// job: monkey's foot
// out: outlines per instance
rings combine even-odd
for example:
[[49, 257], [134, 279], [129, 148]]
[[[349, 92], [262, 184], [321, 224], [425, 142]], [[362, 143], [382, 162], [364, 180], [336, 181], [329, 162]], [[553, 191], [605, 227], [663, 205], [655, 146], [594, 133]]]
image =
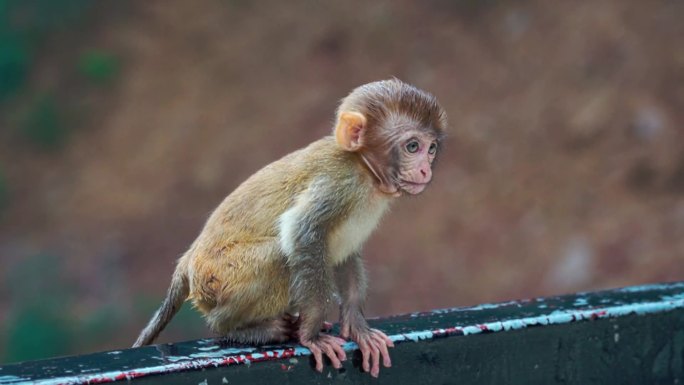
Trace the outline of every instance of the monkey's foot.
[[316, 371], [323, 372], [323, 354], [325, 354], [330, 360], [334, 368], [338, 369], [342, 367], [341, 361], [346, 361], [346, 354], [342, 346], [346, 342], [344, 339], [326, 334], [320, 334], [314, 339], [306, 339], [300, 338], [300, 344], [309, 349], [312, 353], [316, 362]]
[[356, 331], [349, 333], [349, 329], [343, 330], [343, 337], [351, 337], [352, 340], [357, 343], [362, 354], [362, 367], [365, 372], [369, 372], [374, 378], [379, 376], [380, 365], [379, 362], [382, 355], [384, 367], [391, 367], [391, 361], [387, 347], [394, 347], [393, 343], [386, 334], [376, 329], [366, 328], [361, 331]]

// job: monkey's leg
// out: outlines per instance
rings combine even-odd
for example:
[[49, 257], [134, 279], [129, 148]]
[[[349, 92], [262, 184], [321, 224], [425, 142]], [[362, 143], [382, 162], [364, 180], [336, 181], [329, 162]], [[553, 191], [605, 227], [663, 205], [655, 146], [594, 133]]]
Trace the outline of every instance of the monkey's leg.
[[271, 343], [282, 343], [293, 339], [296, 331], [296, 327], [294, 322], [287, 316], [284, 317], [268, 320], [225, 333], [224, 337], [228, 340], [233, 342], [257, 345]]
[[[281, 343], [297, 339], [301, 320], [296, 316], [285, 313], [282, 317], [268, 320], [235, 330], [224, 333], [224, 337], [228, 340], [240, 343], [252, 344]], [[329, 322], [325, 321], [321, 326], [321, 332], [329, 332], [333, 325]]]
[[203, 250], [201, 257], [195, 259], [192, 268], [193, 276], [191, 287], [191, 297], [195, 305], [204, 315], [210, 329], [219, 335], [226, 335], [231, 332], [237, 341], [249, 343], [279, 341], [288, 340], [282, 330], [289, 327], [285, 321], [281, 319], [288, 310], [289, 304], [289, 272], [283, 261], [277, 239], [265, 237], [246, 241], [234, 242], [218, 242]]
[[341, 337], [350, 338], [357, 343], [362, 354], [362, 366], [365, 372], [369, 372], [376, 378], [379, 374], [381, 357], [385, 367], [391, 367], [391, 361], [387, 347], [394, 347], [394, 343], [382, 331], [370, 328], [363, 315], [363, 304], [365, 299], [367, 283], [366, 273], [360, 255], [354, 254], [336, 268], [335, 277], [342, 300], [340, 308], [341, 324]]

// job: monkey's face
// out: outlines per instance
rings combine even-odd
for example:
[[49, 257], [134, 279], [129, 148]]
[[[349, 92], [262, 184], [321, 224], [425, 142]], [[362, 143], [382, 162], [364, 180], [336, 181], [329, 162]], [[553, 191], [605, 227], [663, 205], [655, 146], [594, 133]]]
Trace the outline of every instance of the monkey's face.
[[407, 137], [399, 141], [395, 144], [393, 154], [394, 161], [396, 165], [396, 173], [395, 182], [398, 189], [409, 194], [414, 195], [421, 193], [431, 181], [432, 175], [432, 165], [438, 150], [438, 140], [431, 135], [421, 132], [415, 132]]
[[426, 126], [407, 118], [395, 119], [387, 124], [370, 130], [364, 138], [364, 145], [360, 150], [361, 156], [378, 180], [377, 188], [384, 193], [397, 196], [403, 193], [413, 195], [419, 194], [425, 189], [432, 179], [432, 167], [438, 152], [439, 144], [443, 135], [441, 130], [435, 129], [433, 125]]
[[421, 193], [432, 179], [432, 166], [447, 124], [446, 114], [432, 95], [395, 79], [386, 81], [374, 82], [357, 88], [345, 98], [338, 109], [335, 137], [338, 144], [345, 150], [359, 153], [364, 163], [376, 179], [376, 186], [383, 193], [398, 196], [404, 193], [413, 195]]

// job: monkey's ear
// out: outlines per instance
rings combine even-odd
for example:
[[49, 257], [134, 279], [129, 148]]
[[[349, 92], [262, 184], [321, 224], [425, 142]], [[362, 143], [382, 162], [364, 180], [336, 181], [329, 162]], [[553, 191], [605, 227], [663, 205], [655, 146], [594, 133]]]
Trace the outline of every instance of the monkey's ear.
[[362, 113], [346, 111], [340, 114], [337, 125], [335, 129], [335, 135], [337, 143], [344, 149], [348, 151], [356, 151], [360, 149], [362, 145], [363, 132], [366, 127], [366, 119]]

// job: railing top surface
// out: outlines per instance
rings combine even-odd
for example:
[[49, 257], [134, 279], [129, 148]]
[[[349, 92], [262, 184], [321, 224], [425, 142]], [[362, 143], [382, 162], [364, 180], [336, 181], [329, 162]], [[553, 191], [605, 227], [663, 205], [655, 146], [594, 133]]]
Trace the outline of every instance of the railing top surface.
[[[684, 282], [635, 286], [612, 290], [533, 299], [438, 310], [408, 314], [370, 321], [371, 325], [384, 331], [395, 343], [416, 342], [438, 338], [486, 333], [493, 333], [530, 327], [560, 324], [588, 320], [618, 317], [634, 314], [653, 314], [684, 308]], [[191, 341], [57, 358], [0, 366], [0, 384], [13, 384], [29, 382], [49, 384], [65, 384], [104, 383], [128, 380], [145, 376], [225, 366], [247, 364], [293, 357], [310, 355], [308, 349], [295, 345], [287, 345], [256, 347], [230, 345], [219, 339], [203, 339]], [[343, 347], [348, 351], [356, 349], [356, 344], [349, 342]]]

